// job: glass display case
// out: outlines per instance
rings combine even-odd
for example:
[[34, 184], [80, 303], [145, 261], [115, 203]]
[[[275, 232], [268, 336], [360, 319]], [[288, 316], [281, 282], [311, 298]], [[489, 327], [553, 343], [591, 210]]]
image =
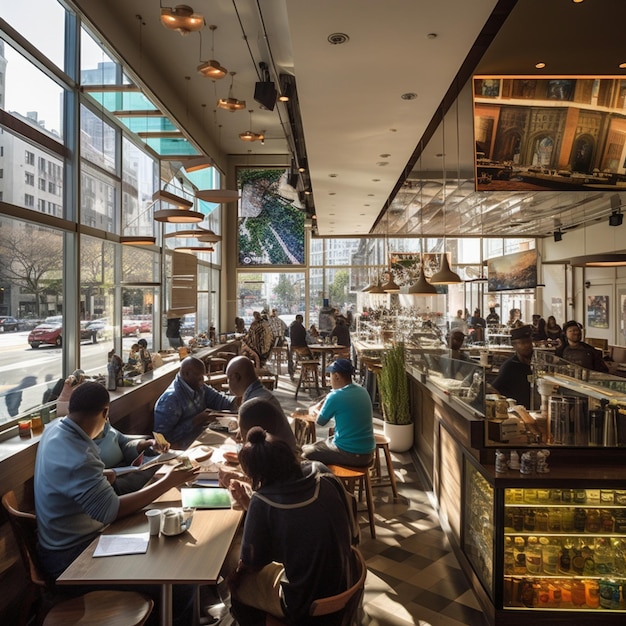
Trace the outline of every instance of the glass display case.
[[[576, 480], [533, 479], [521, 481], [509, 478], [501, 484], [465, 456], [465, 480], [462, 549], [493, 604], [497, 615], [496, 623], [512, 623], [505, 615], [530, 610], [537, 613], [537, 623], [550, 622], [556, 612], [570, 612], [590, 618], [589, 612], [596, 612], [595, 623], [626, 624], [626, 489], [617, 488], [618, 480], [603, 481], [599, 478], [595, 487], [588, 486], [593, 480], [585, 480], [585, 487], [572, 487]], [[562, 623], [580, 623], [573, 614]], [[516, 487], [503, 486], [518, 482]], [[609, 620], [599, 615], [614, 616]], [[524, 623], [531, 623], [529, 616]]]
[[504, 488], [503, 577], [503, 608], [513, 608], [578, 611], [593, 610], [626, 612], [626, 600], [623, 593], [626, 588], [626, 489], [523, 488]]

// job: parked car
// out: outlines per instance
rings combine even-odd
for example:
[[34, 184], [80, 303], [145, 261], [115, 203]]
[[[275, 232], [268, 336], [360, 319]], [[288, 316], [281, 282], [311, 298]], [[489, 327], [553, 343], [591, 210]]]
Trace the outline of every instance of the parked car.
[[80, 336], [81, 342], [88, 341], [92, 343], [97, 343], [99, 339], [101, 339], [103, 335], [103, 328], [97, 325], [93, 325], [91, 321], [81, 321]]
[[152, 320], [150, 319], [143, 319], [141, 320], [137, 320], [139, 324], [139, 329], [141, 333], [151, 333], [152, 331]]
[[17, 331], [19, 326], [18, 320], [13, 317], [9, 316], [0, 316], [0, 332], [4, 332]]
[[29, 331], [35, 328], [39, 324], [43, 323], [43, 320], [38, 318], [23, 318], [18, 320], [18, 330], [25, 331]]
[[58, 347], [62, 347], [62, 316], [53, 316], [46, 319], [43, 324], [37, 326], [28, 334], [28, 342], [33, 349], [37, 349], [43, 344], [50, 345], [54, 345]]
[[96, 333], [97, 340], [106, 339], [112, 338], [113, 334], [113, 330], [110, 325], [109, 320], [105, 318], [99, 318], [101, 319], [92, 320], [87, 322], [85, 328], [87, 331], [91, 331]]
[[131, 336], [137, 336], [137, 337], [141, 334], [140, 325], [140, 320], [127, 320], [122, 321], [122, 334], [124, 337]]

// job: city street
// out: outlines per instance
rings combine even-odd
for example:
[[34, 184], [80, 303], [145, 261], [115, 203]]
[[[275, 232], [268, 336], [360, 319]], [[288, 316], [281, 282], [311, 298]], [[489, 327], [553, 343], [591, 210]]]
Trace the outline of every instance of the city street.
[[[62, 375], [62, 349], [54, 346], [41, 346], [37, 349], [32, 349], [27, 342], [29, 331], [0, 333], [0, 424], [12, 418], [6, 403], [18, 406], [20, 413], [40, 404], [45, 391], [53, 386]], [[101, 341], [95, 344], [88, 342], [81, 344], [81, 366], [88, 375], [107, 374], [107, 355], [112, 346], [111, 341]], [[123, 338], [124, 359], [132, 343], [137, 341], [136, 337]], [[8, 395], [22, 384], [23, 388], [21, 401], [18, 395]], [[151, 339], [146, 333], [145, 337], [151, 345]]]

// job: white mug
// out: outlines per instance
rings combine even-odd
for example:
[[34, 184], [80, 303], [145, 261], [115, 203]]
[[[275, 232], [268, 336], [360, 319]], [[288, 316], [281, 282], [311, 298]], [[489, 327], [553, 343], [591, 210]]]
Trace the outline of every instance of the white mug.
[[149, 526], [149, 533], [152, 537], [160, 534], [161, 528], [162, 515], [161, 510], [157, 509], [149, 509], [145, 514], [148, 520]]

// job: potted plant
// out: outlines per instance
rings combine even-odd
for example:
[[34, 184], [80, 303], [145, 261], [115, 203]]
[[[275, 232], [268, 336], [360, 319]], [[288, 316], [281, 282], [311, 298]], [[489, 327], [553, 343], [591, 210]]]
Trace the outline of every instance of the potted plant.
[[390, 449], [397, 452], [403, 452], [409, 450], [413, 444], [414, 430], [410, 411], [408, 383], [405, 365], [405, 352], [403, 343], [396, 343], [383, 353], [381, 368], [377, 374], [379, 394], [384, 423], [384, 432], [390, 441]]

